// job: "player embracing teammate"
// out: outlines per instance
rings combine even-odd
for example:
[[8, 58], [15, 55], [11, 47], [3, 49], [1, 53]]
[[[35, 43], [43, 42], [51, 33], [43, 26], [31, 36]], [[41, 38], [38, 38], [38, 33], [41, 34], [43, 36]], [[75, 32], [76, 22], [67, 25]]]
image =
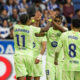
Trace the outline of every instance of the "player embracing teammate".
[[75, 17], [72, 19], [72, 27], [71, 25], [72, 30], [70, 31], [68, 31], [62, 34], [60, 38], [58, 43], [58, 47], [56, 48], [55, 55], [55, 63], [57, 66], [58, 62], [58, 56], [61, 49], [63, 48], [64, 54], [64, 61], [62, 73], [62, 80], [80, 80], [80, 19], [79, 19]]
[[[80, 20], [74, 18], [72, 21], [72, 31], [68, 31], [64, 28], [61, 26], [62, 18], [61, 16], [56, 16], [55, 12], [54, 11], [50, 13], [51, 16], [49, 20], [48, 18], [48, 23], [46, 27], [42, 28], [39, 28], [39, 25], [41, 17], [41, 13], [38, 11], [37, 13], [36, 11], [35, 17], [32, 19], [28, 17], [29, 16], [25, 14], [21, 15], [20, 20], [20, 24], [16, 24], [14, 27], [14, 36], [15, 50], [14, 61], [16, 74], [17, 80], [24, 80], [25, 76], [26, 78], [26, 80], [32, 80], [32, 78], [33, 76], [35, 80], [40, 80], [40, 78], [42, 75], [42, 64], [41, 59], [46, 47], [46, 43], [45, 42], [47, 38], [47, 46], [46, 63], [46, 80], [79, 80], [80, 75], [79, 71], [80, 67], [79, 53], [80, 49], [79, 50], [80, 42], [80, 32], [79, 34], [80, 28]], [[61, 72], [59, 75], [58, 72], [58, 68], [60, 71], [60, 66], [56, 67], [56, 66], [58, 63], [58, 56], [59, 54], [62, 49], [64, 49], [63, 50], [60, 57], [63, 56], [63, 52], [64, 54], [64, 63], [65, 64], [61, 63], [59, 64], [63, 64], [61, 67], [62, 74]], [[66, 30], [67, 32], [62, 34], [62, 32], [65, 32]], [[44, 36], [45, 34], [46, 38], [40, 36]], [[34, 23], [34, 26], [30, 24]], [[58, 74], [57, 77], [56, 78], [56, 74]], [[61, 38], [60, 36], [61, 34]], [[54, 63], [55, 61], [55, 65]]]
[[[31, 25], [29, 25], [30, 20], [28, 16], [29, 15], [24, 14], [22, 16], [21, 14], [20, 20], [20, 24], [16, 24], [14, 27], [14, 36], [15, 50], [14, 61], [16, 74], [17, 80], [24, 80], [25, 76], [26, 78], [26, 80], [32, 80], [33, 72], [34, 61], [33, 60], [33, 45], [35, 33], [45, 32], [48, 31], [49, 27], [50, 27], [50, 23], [52, 22], [48, 23], [48, 25], [44, 28], [40, 28], [34, 27]], [[38, 12], [36, 16], [35, 15], [35, 20], [36, 22], [39, 18], [40, 20], [41, 14]]]

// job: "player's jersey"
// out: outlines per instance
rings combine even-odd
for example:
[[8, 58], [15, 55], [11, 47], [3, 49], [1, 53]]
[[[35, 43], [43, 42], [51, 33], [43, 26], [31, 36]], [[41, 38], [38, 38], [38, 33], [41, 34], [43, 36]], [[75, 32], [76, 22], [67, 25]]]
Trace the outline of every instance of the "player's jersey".
[[34, 48], [32, 46], [34, 45], [32, 44], [34, 40], [35, 33], [39, 33], [40, 32], [40, 28], [35, 27], [31, 26], [21, 25], [15, 25], [14, 30], [14, 39], [15, 47], [15, 51], [18, 50], [16, 51], [28, 49], [32, 50]]
[[40, 53], [42, 46], [42, 42], [46, 41], [46, 37], [45, 36], [43, 37], [36, 37], [35, 35], [33, 45], [34, 55], [34, 56], [38, 56]]
[[63, 48], [62, 48], [59, 53], [58, 62], [61, 63], [59, 62], [64, 62], [64, 52]]
[[46, 34], [47, 40], [47, 55], [52, 56], [54, 56], [54, 53], [56, 48], [58, 44], [58, 43], [61, 33], [59, 30], [54, 30], [53, 27], [51, 27]]
[[59, 50], [58, 53], [63, 46], [64, 54], [64, 68], [63, 69], [67, 71], [80, 71], [80, 33], [79, 32], [69, 31], [64, 33], [63, 33], [61, 37], [60, 38], [60, 39], [57, 50]]

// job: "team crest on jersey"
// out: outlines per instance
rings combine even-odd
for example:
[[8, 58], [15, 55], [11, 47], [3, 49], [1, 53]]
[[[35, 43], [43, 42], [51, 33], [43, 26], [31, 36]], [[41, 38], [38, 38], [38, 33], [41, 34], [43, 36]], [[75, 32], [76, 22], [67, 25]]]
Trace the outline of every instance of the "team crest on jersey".
[[52, 41], [54, 42], [51, 42], [51, 46], [55, 48], [56, 46], [57, 48], [58, 43], [56, 41]]

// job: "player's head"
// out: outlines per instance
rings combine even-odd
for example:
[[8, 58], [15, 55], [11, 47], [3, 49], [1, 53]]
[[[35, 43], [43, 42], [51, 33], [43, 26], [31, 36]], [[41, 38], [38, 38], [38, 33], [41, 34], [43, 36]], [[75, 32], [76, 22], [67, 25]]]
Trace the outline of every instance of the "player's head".
[[60, 15], [61, 13], [61, 12], [60, 8], [57, 8], [53, 10], [56, 11], [56, 15]]
[[80, 17], [80, 9], [78, 9], [75, 11], [77, 16], [78, 16], [79, 19]]
[[80, 27], [80, 19], [76, 18], [78, 17], [73, 17], [75, 18], [72, 18], [72, 28], [76, 28], [79, 29]]
[[13, 35], [13, 27], [11, 27], [10, 30], [10, 35]]
[[57, 24], [61, 25], [62, 23], [62, 17], [63, 16], [60, 15], [56, 16], [54, 20]]
[[29, 20], [29, 16], [27, 14], [23, 14], [20, 16], [20, 20], [21, 24], [25, 25], [28, 21]]

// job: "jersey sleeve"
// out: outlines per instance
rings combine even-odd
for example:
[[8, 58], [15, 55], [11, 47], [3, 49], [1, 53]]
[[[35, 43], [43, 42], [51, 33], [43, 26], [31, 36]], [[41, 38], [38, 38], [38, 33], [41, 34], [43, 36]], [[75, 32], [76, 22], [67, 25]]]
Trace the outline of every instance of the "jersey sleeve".
[[68, 30], [68, 28], [64, 27], [63, 27], [67, 32]]
[[47, 33], [49, 32], [44, 32], [45, 36], [47, 36]]
[[45, 36], [47, 37], [49, 33], [51, 33], [53, 30], [52, 26], [46, 33], [45, 31]]
[[46, 43], [47, 40], [45, 35], [42, 40], [43, 41], [45, 41]]
[[34, 33], [40, 33], [41, 29], [42, 28], [31, 26], [32, 29]]

